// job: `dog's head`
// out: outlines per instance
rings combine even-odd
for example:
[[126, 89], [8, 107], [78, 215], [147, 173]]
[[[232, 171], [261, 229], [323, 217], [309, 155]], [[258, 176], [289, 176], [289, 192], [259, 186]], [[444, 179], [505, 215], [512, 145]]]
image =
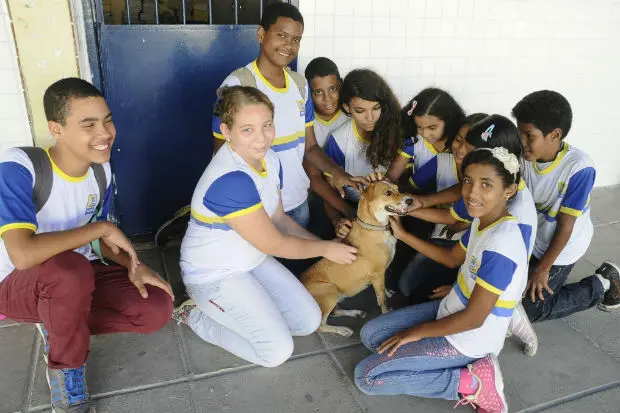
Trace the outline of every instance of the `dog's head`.
[[407, 214], [408, 206], [414, 201], [411, 197], [399, 192], [397, 185], [386, 181], [378, 181], [369, 185], [362, 191], [360, 202], [358, 208], [358, 214], [361, 219], [367, 219], [372, 218], [383, 225], [387, 224], [389, 216], [394, 215], [403, 216]]

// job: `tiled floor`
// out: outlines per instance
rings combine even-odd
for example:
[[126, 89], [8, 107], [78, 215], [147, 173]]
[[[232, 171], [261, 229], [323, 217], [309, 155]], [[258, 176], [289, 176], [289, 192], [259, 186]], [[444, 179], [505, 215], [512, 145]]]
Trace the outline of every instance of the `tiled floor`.
[[[295, 340], [295, 352], [292, 359], [278, 368], [269, 369], [253, 366], [220, 349], [201, 342], [188, 328], [170, 322], [161, 332], [148, 336], [124, 334], [93, 338], [87, 373], [89, 385], [100, 413], [148, 412], [153, 413], [185, 412], [276, 413], [440, 412], [451, 411], [452, 402], [408, 397], [366, 397], [352, 385], [352, 368], [366, 353], [356, 336], [346, 339], [337, 336], [317, 334]], [[538, 355], [533, 360], [523, 355], [515, 343], [508, 339], [500, 358], [503, 369], [510, 412], [577, 412], [618, 413], [620, 404], [620, 313], [609, 314], [593, 309], [562, 320], [536, 325], [541, 344]], [[49, 412], [49, 392], [44, 376], [44, 365], [40, 356], [40, 341], [33, 327], [5, 321], [0, 326], [0, 412]], [[592, 200], [595, 234], [591, 247], [570, 276], [575, 280], [589, 274], [604, 259], [620, 260], [620, 187], [596, 189]], [[159, 251], [146, 245], [141, 252], [142, 260], [168, 276], [173, 285], [179, 285], [177, 249]], [[372, 293], [367, 292], [354, 300], [374, 306]], [[360, 320], [352, 323], [359, 330]]]

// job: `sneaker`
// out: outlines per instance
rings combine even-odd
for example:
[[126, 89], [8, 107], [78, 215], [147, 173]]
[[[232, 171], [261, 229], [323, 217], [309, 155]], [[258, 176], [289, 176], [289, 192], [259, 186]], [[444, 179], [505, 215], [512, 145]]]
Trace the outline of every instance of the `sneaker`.
[[43, 357], [47, 365], [48, 362], [49, 350], [50, 349], [48, 339], [48, 335], [47, 331], [43, 325], [42, 323], [36, 323], [35, 325], [40, 334], [42, 338], [43, 349], [44, 349], [43, 353]]
[[529, 356], [532, 357], [536, 355], [538, 349], [539, 343], [536, 333], [521, 303], [519, 303], [516, 307], [511, 318], [508, 331], [510, 335], [513, 335], [521, 341], [524, 345], [524, 353]]
[[172, 318], [179, 324], [183, 323], [187, 325], [188, 323], [188, 318], [192, 310], [198, 306], [192, 299], [188, 299], [180, 305], [173, 310]]
[[597, 274], [610, 281], [610, 288], [605, 294], [603, 302], [597, 307], [604, 311], [610, 311], [617, 308], [620, 308], [620, 267], [615, 263], [605, 260], [595, 272]]
[[478, 412], [483, 413], [507, 413], [507, 405], [503, 391], [504, 385], [499, 363], [495, 355], [491, 354], [467, 366], [468, 372], [477, 379], [478, 385], [476, 392], [472, 395], [462, 395], [460, 400], [455, 406], [468, 404], [478, 408]]
[[47, 368], [47, 378], [51, 395], [52, 413], [95, 413], [95, 409], [90, 399], [85, 379], [85, 366], [73, 369], [57, 369]]
[[170, 219], [160, 226], [155, 235], [155, 242], [157, 246], [162, 247], [171, 239], [181, 239], [185, 233], [190, 217], [191, 207], [188, 205], [183, 207], [174, 213], [171, 219]]

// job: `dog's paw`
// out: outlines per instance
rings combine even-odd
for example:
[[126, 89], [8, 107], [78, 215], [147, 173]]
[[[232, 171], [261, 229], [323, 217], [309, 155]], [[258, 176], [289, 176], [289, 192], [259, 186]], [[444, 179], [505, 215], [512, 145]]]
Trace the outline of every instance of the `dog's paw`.
[[359, 310], [351, 310], [335, 309], [332, 314], [332, 316], [337, 317], [347, 317], [362, 318], [366, 318], [367, 314], [365, 311]]
[[354, 332], [352, 328], [341, 326], [339, 327], [335, 327], [333, 331], [335, 333], [340, 335], [344, 337], [348, 337], [352, 336]]
[[392, 312], [393, 310], [393, 308], [391, 307], [384, 307], [386, 308], [381, 308], [381, 309], [382, 314], [389, 313], [387, 312]]
[[393, 296], [394, 296], [395, 292], [394, 290], [388, 289], [386, 287], [385, 292], [387, 297], [390, 298]]

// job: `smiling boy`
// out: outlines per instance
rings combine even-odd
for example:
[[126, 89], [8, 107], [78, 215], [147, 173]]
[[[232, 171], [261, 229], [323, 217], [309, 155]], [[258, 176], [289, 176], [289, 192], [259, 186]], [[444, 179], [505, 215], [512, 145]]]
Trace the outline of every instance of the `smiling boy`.
[[[297, 57], [304, 29], [303, 17], [297, 8], [287, 3], [274, 3], [265, 9], [257, 33], [260, 49], [258, 58], [244, 67], [236, 70], [227, 77], [220, 87], [240, 85], [255, 87], [265, 93], [276, 107], [274, 117], [276, 136], [272, 148], [278, 154], [283, 170], [282, 200], [285, 212], [303, 226], [307, 227], [310, 218], [307, 199], [310, 181], [302, 164], [305, 160], [310, 166], [334, 176], [334, 185], [339, 188], [346, 186], [356, 186], [358, 180], [353, 179], [327, 157], [317, 143], [313, 126], [315, 119], [315, 113], [308, 85], [303, 76], [288, 69], [288, 65]], [[218, 116], [214, 116], [212, 126], [216, 151], [225, 143], [220, 128], [221, 121]]]
[[[118, 332], [150, 333], [159, 330], [170, 319], [172, 312], [172, 292], [169, 285], [144, 264], [139, 263], [133, 246], [115, 225], [107, 221], [112, 195], [112, 176], [109, 160], [116, 133], [111, 113], [100, 91], [83, 79], [69, 78], [55, 82], [44, 94], [44, 106], [50, 132], [57, 142], [45, 151], [38, 148], [10, 148], [0, 158], [0, 312], [17, 321], [36, 324], [43, 338], [48, 380], [52, 397], [52, 410], [57, 413], [85, 413], [94, 411], [85, 381], [85, 366], [91, 334], [106, 334]], [[110, 266], [99, 260], [98, 254], [109, 261]]]

